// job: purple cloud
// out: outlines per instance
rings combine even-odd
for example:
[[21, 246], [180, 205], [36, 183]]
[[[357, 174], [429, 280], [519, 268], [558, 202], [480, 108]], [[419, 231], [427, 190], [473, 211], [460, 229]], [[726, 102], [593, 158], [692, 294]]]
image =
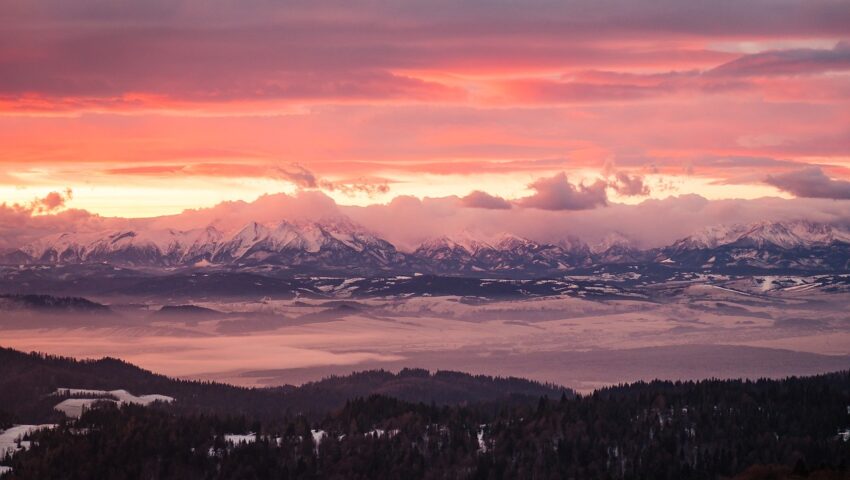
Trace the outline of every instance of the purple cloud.
[[548, 210], [585, 210], [607, 205], [607, 182], [599, 180], [590, 185], [579, 184], [575, 185], [569, 182], [565, 173], [561, 172], [551, 177], [538, 179], [528, 186], [537, 193], [519, 200], [519, 204], [524, 207]]
[[630, 196], [647, 196], [651, 193], [649, 187], [645, 184], [642, 176], [636, 175], [632, 176], [624, 172], [618, 172], [615, 177], [617, 179], [608, 185], [621, 195]]
[[844, 199], [850, 199], [850, 181], [830, 179], [819, 167], [807, 167], [802, 169], [781, 174], [767, 176], [764, 182], [798, 197], [815, 198]]
[[831, 71], [841, 71], [850, 70], [850, 43], [844, 42], [838, 42], [833, 49], [795, 49], [770, 51], [744, 56], [719, 66], [709, 72], [709, 76], [755, 77], [777, 75], [807, 75], [818, 74]]
[[492, 195], [485, 192], [476, 190], [466, 196], [461, 198], [460, 202], [462, 206], [470, 208], [476, 208], [496, 210], [502, 210], [511, 209], [512, 207], [511, 203], [501, 197]]

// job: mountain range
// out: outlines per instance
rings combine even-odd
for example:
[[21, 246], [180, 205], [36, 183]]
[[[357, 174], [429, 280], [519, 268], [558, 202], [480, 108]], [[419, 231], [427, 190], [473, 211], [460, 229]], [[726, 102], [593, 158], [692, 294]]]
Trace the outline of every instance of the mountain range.
[[556, 243], [544, 243], [512, 235], [503, 235], [489, 242], [467, 236], [428, 239], [412, 251], [405, 252], [346, 218], [335, 218], [318, 222], [282, 222], [272, 225], [250, 222], [236, 232], [226, 233], [211, 226], [193, 230], [127, 230], [97, 233], [63, 233], [46, 237], [1, 255], [0, 262], [7, 265], [105, 264], [127, 267], [150, 268], [193, 268], [264, 269], [296, 273], [323, 273], [346, 276], [426, 273], [445, 275], [483, 276], [548, 276], [614, 265], [660, 266], [679, 269], [719, 271], [732, 269], [791, 270], [822, 272], [850, 271], [850, 231], [833, 225], [805, 221], [773, 222], [711, 227], [661, 248], [641, 249], [629, 238], [614, 232], [597, 245], [591, 246], [576, 238], [566, 238]]

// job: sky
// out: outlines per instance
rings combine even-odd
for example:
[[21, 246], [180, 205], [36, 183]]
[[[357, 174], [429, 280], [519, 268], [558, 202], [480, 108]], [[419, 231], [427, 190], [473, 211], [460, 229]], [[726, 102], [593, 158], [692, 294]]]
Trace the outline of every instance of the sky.
[[133, 218], [165, 217], [265, 198], [316, 200], [371, 223], [405, 205], [427, 205], [430, 213], [445, 208], [479, 226], [490, 217], [524, 224], [527, 231], [541, 233], [553, 219], [576, 226], [589, 217], [610, 219], [593, 225], [600, 231], [628, 221], [627, 216], [662, 205], [728, 213], [707, 215], [701, 223], [756, 217], [767, 211], [814, 218], [844, 218], [850, 210], [850, 1], [724, 0], [706, 2], [610, 0], [326, 1], [244, 0], [48, 1], [6, 0], [0, 4], [0, 215], [0, 236], [26, 223], [41, 234], [59, 228], [93, 228]]

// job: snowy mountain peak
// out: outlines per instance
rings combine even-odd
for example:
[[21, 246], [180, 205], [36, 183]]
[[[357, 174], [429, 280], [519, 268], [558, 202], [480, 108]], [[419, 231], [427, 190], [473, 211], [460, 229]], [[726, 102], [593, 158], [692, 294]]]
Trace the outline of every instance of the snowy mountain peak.
[[577, 253], [581, 253], [585, 254], [590, 253], [590, 248], [587, 243], [577, 237], [573, 236], [567, 236], [559, 241], [557, 245], [561, 248], [569, 252]]
[[759, 222], [747, 225], [715, 226], [706, 228], [697, 233], [676, 242], [672, 247], [684, 250], [710, 249], [728, 245], [749, 246], [760, 248], [767, 246], [773, 246], [785, 249], [822, 245], [827, 245], [837, 242], [850, 243], [850, 232], [827, 224], [816, 223], [803, 220], [784, 222]]
[[310, 269], [339, 272], [361, 270], [371, 272], [394, 272], [428, 271], [453, 275], [480, 272], [546, 275], [579, 267], [621, 264], [662, 263], [679, 268], [709, 268], [734, 267], [827, 269], [850, 270], [850, 231], [837, 226], [807, 221], [767, 222], [706, 228], [669, 246], [650, 250], [639, 250], [632, 240], [618, 232], [611, 233], [592, 249], [579, 239], [568, 237], [555, 244], [538, 242], [516, 235], [504, 234], [487, 243], [468, 233], [434, 238], [424, 242], [413, 253], [401, 253], [391, 244], [344, 217], [316, 221], [296, 222], [287, 221], [266, 225], [251, 221], [234, 232], [226, 234], [211, 226], [188, 231], [138, 228], [89, 233], [65, 233], [47, 236], [17, 250], [3, 253], [0, 261], [10, 264], [34, 263], [47, 264], [100, 263], [135, 266], [170, 267], [279, 268], [296, 272]]
[[468, 255], [472, 255], [481, 250], [490, 249], [494, 248], [490, 245], [468, 234], [464, 233], [454, 237], [442, 236], [430, 239], [423, 242], [417, 250], [419, 252], [434, 252], [442, 250], [447, 250]]
[[332, 216], [325, 216], [312, 223], [320, 226], [328, 231], [339, 233], [346, 233], [353, 234], [357, 233], [362, 234], [367, 233], [365, 229], [360, 225], [354, 222], [348, 217], [344, 215], [336, 215]]
[[529, 239], [512, 234], [504, 233], [498, 237], [495, 243], [495, 247], [500, 250], [514, 250], [520, 248], [532, 247], [537, 245], [537, 243]]
[[591, 248], [592, 253], [597, 254], [601, 254], [613, 249], [624, 250], [631, 250], [635, 249], [633, 240], [621, 233], [616, 231], [608, 234], [598, 243]]

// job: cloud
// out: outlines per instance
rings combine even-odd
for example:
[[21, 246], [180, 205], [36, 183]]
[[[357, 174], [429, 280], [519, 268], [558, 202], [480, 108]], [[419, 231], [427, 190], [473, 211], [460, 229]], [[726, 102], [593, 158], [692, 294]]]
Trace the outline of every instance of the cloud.
[[300, 188], [317, 188], [319, 185], [316, 176], [310, 171], [298, 164], [292, 164], [288, 166], [277, 166], [272, 168], [271, 171], [272, 175], [289, 182]]
[[58, 212], [34, 215], [32, 210], [14, 205], [0, 204], [0, 250], [17, 248], [43, 237], [63, 232], [77, 232], [102, 231], [106, 229], [121, 228], [133, 222], [122, 219], [108, 219], [94, 215], [84, 210], [74, 209], [63, 210]]
[[324, 190], [333, 192], [338, 191], [349, 197], [353, 197], [359, 194], [364, 194], [370, 198], [378, 195], [387, 194], [390, 190], [389, 183], [386, 179], [361, 177], [356, 179], [342, 180], [334, 181], [320, 180], [317, 185]]
[[282, 193], [262, 195], [253, 201], [226, 201], [209, 208], [190, 209], [176, 215], [170, 215], [141, 220], [140, 224], [152, 228], [177, 228], [183, 230], [202, 228], [211, 225], [223, 231], [233, 231], [252, 221], [263, 223], [275, 223], [285, 219], [296, 221], [314, 221], [322, 218], [339, 216], [341, 212], [334, 200], [320, 190], [298, 190], [290, 195]]
[[776, 50], [747, 55], [721, 65], [708, 72], [708, 76], [758, 77], [780, 75], [813, 75], [835, 71], [845, 71], [850, 70], [850, 43], [844, 42], [839, 42], [831, 49], [798, 49]]
[[546, 210], [585, 210], [607, 205], [606, 181], [599, 180], [590, 185], [579, 184], [575, 185], [569, 182], [565, 173], [561, 172], [551, 177], [538, 179], [528, 186], [537, 192], [533, 195], [519, 199], [518, 204], [527, 208], [534, 208]]
[[[850, 42], [839, 42], [832, 48], [803, 48], [765, 51], [760, 53], [739, 55], [734, 59], [708, 69], [673, 70], [648, 73], [627, 73], [622, 71], [592, 70], [573, 71], [558, 78], [521, 78], [500, 82], [501, 101], [505, 103], [595, 103], [636, 101], [657, 97], [677, 95], [702, 95], [728, 92], [759, 93], [779, 97], [811, 99], [813, 93], [835, 99], [846, 99], [846, 90], [837, 86], [845, 83], [840, 80], [831, 80], [826, 73], [850, 71]], [[768, 81], [768, 77], [810, 77], [796, 81], [778, 78]]]
[[390, 189], [388, 179], [369, 177], [362, 177], [332, 181], [320, 178], [310, 170], [297, 163], [270, 165], [263, 163], [256, 164], [244, 163], [194, 163], [196, 164], [180, 165], [170, 164], [112, 168], [104, 170], [106, 174], [125, 176], [149, 176], [171, 178], [178, 176], [199, 176], [218, 177], [271, 178], [286, 181], [301, 189], [318, 189], [334, 192], [340, 192], [348, 196], [364, 194], [370, 197], [388, 193]]
[[494, 239], [505, 232], [543, 242], [557, 242], [572, 235], [593, 245], [615, 230], [634, 240], [641, 246], [648, 248], [666, 245], [706, 227], [727, 224], [746, 224], [762, 221], [804, 220], [850, 226], [850, 202], [821, 199], [784, 199], [775, 197], [752, 200], [710, 200], [697, 195], [681, 195], [660, 200], [648, 199], [634, 205], [612, 203], [606, 208], [579, 210], [546, 210], [534, 208], [515, 208], [508, 210], [494, 210], [458, 208], [457, 200], [452, 197], [418, 199], [414, 197], [398, 197], [388, 204], [363, 207], [350, 206], [340, 207], [340, 211], [371, 230], [378, 233], [401, 249], [412, 250], [423, 240], [442, 235], [455, 235], [467, 233], [485, 239]]
[[798, 197], [813, 198], [846, 199], [850, 199], [850, 181], [830, 179], [819, 167], [808, 167], [802, 169], [785, 173], [767, 176], [764, 182]]
[[53, 212], [65, 206], [66, 202], [72, 199], [73, 195], [72, 189], [69, 188], [62, 192], [58, 192], [54, 191], [49, 193], [44, 197], [33, 201], [30, 205], [30, 207], [34, 213], [48, 213]]
[[608, 185], [621, 195], [630, 196], [647, 196], [651, 193], [649, 186], [645, 184], [642, 176], [636, 175], [630, 175], [624, 172], [620, 172], [615, 175], [615, 180], [609, 183]]
[[620, 232], [644, 247], [654, 247], [669, 244], [702, 228], [713, 225], [801, 219], [850, 226], [850, 201], [818, 198], [765, 198], [753, 200], [709, 200], [697, 195], [682, 195], [661, 200], [647, 199], [635, 205], [612, 203], [607, 207], [581, 210], [550, 210], [535, 208], [489, 209], [464, 208], [455, 196], [436, 198], [397, 197], [388, 203], [365, 206], [341, 206], [321, 191], [313, 190], [286, 194], [263, 195], [253, 202], [238, 201], [223, 202], [213, 207], [189, 210], [177, 215], [140, 219], [104, 218], [82, 210], [69, 209], [33, 216], [31, 209], [0, 203], [0, 248], [14, 248], [48, 235], [66, 232], [99, 232], [123, 229], [168, 228], [183, 230], [213, 226], [225, 232], [234, 232], [251, 221], [273, 224], [282, 220], [313, 221], [345, 215], [403, 250], [413, 250], [425, 239], [443, 235], [456, 235], [466, 232], [484, 239], [492, 239], [508, 233], [544, 242], [557, 242], [572, 235], [592, 244], [614, 231]]
[[53, 213], [65, 207], [66, 203], [73, 198], [73, 193], [72, 189], [68, 188], [63, 191], [52, 191], [43, 197], [37, 198], [26, 204], [11, 204], [4, 203], [0, 204], [5, 209], [9, 212], [13, 212], [19, 215], [28, 216]]
[[[353, 101], [366, 99], [432, 101], [464, 101], [471, 90], [428, 72], [506, 73], [524, 69], [535, 72], [564, 68], [605, 68], [613, 65], [663, 67], [725, 62], [733, 55], [704, 47], [712, 42], [770, 38], [828, 38], [846, 35], [850, 17], [843, 2], [826, 0], [765, 0], [706, 2], [696, 5], [670, 0], [647, 3], [616, 0], [527, 1], [490, 3], [446, 1], [429, 2], [427, 8], [415, 0], [401, 0], [389, 6], [377, 1], [353, 10], [333, 1], [299, 2], [295, 1], [223, 0], [212, 8], [196, 0], [152, 0], [118, 8], [103, 2], [49, 0], [36, 6], [21, 0], [0, 1], [0, 44], [16, 46], [0, 52], [4, 73], [0, 81], [0, 97], [16, 98], [33, 110], [42, 109], [41, 98], [69, 109], [138, 108], [169, 108], [181, 102], [230, 102], [237, 100]], [[632, 85], [577, 84], [545, 87], [568, 97], [634, 98], [646, 93]]]
[[465, 207], [472, 208], [499, 210], [504, 210], [511, 209], [512, 207], [511, 203], [501, 197], [492, 195], [482, 191], [476, 190], [465, 196], [460, 199], [460, 204]]

